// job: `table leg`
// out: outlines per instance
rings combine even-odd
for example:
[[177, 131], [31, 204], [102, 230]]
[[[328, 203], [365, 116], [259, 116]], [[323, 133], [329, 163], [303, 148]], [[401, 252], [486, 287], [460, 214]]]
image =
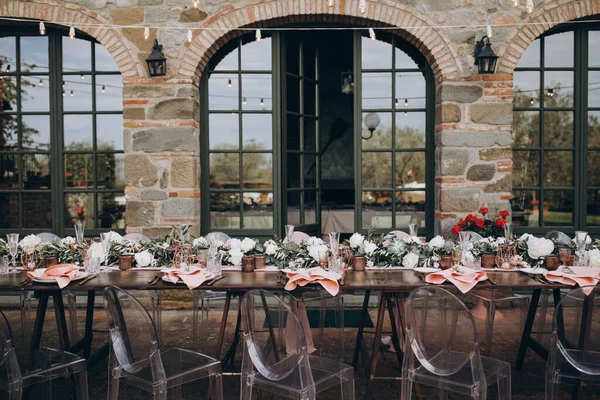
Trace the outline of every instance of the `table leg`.
[[220, 358], [220, 354], [222, 349], [228, 314], [230, 306], [232, 293], [228, 291], [226, 295], [226, 298], [223, 311], [220, 329], [217, 345], [216, 354], [215, 358], [218, 360]]
[[378, 309], [377, 319], [372, 352], [371, 357], [371, 362], [367, 379], [367, 382], [365, 390], [365, 400], [370, 400], [372, 397], [372, 385], [375, 375], [381, 342], [381, 339], [385, 314], [387, 294], [381, 293]]
[[368, 313], [368, 307], [371, 291], [367, 290], [365, 293], [359, 324], [355, 345], [352, 364], [356, 371], [358, 365], [358, 361], [360, 353], [360, 349], [363, 344], [364, 346], [364, 337], [363, 335], [364, 327]]
[[43, 332], [43, 327], [48, 303], [48, 299], [51, 294], [47, 292], [40, 292], [40, 295], [38, 303], [34, 325], [32, 333], [32, 337], [30, 347], [31, 354], [40, 348], [41, 337]]
[[527, 316], [521, 341], [519, 346], [516, 363], [516, 370], [520, 371], [523, 365], [527, 349], [529, 347], [529, 343], [531, 339], [531, 333], [540, 297], [541, 293], [541, 289], [537, 289], [533, 291], [533, 292], [531, 301]]
[[[264, 311], [265, 311], [265, 316], [269, 332], [269, 340], [268, 344], [274, 352], [274, 356], [277, 362], [281, 361], [280, 360], [279, 355], [279, 350], [278, 350], [275, 338], [273, 326], [271, 317], [264, 293], [261, 291], [261, 299]], [[268, 355], [270, 353], [270, 349], [268, 349], [264, 353]], [[238, 314], [241, 315], [241, 307]]]
[[87, 359], [90, 357], [91, 351], [91, 346], [93, 339], [93, 324], [94, 312], [95, 298], [96, 292], [93, 290], [89, 290], [88, 295], [86, 309], [86, 321], [84, 339], [85, 339], [85, 343], [83, 356]]
[[62, 294], [61, 292], [55, 292], [52, 294], [55, 313], [55, 316], [60, 344], [62, 350], [69, 351], [70, 349], [70, 345], [68, 331], [64, 309]]
[[398, 330], [398, 326], [396, 320], [395, 313], [398, 308], [397, 304], [399, 300], [397, 294], [392, 296], [388, 296], [386, 300], [389, 314], [390, 318], [390, 322], [392, 331], [392, 335], [391, 339], [397, 359], [400, 370], [402, 368], [402, 364], [403, 354], [400, 346]]
[[238, 308], [238, 312], [234, 334], [234, 337], [231, 345], [224, 357], [222, 361], [222, 366], [223, 370], [228, 370], [232, 371], [236, 369], [234, 364], [235, 360], [235, 356], [240, 337], [241, 317], [241, 301]]

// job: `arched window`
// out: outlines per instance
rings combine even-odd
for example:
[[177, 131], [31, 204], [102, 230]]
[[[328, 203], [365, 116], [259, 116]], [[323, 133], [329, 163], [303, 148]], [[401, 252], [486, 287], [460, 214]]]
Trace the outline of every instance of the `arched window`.
[[124, 193], [122, 91], [122, 79], [117, 66], [112, 57], [101, 44], [79, 32], [76, 38], [70, 39], [65, 30], [48, 27], [46, 35], [40, 35], [35, 25], [16, 23], [1, 25], [0, 34], [0, 232], [38, 233], [42, 231], [51, 231], [61, 235], [73, 234], [73, 224], [80, 221], [85, 222], [87, 232], [111, 229], [124, 229]]
[[273, 236], [283, 234], [283, 224], [293, 224], [303, 231], [317, 235], [333, 231], [350, 233], [371, 228], [383, 232], [407, 227], [412, 217], [417, 216], [421, 222], [421, 234], [433, 234], [433, 75], [424, 57], [402, 38], [380, 31], [375, 41], [357, 31], [281, 31], [255, 42], [254, 35], [245, 35], [226, 44], [210, 61], [201, 83], [202, 232], [224, 231], [232, 235]]
[[569, 232], [581, 229], [600, 234], [600, 104], [600, 59], [596, 50], [600, 42], [600, 28], [596, 25], [582, 24], [576, 27], [560, 27], [535, 40], [524, 53], [514, 73], [513, 171], [513, 220], [520, 230], [541, 233], [548, 230], [557, 229]]

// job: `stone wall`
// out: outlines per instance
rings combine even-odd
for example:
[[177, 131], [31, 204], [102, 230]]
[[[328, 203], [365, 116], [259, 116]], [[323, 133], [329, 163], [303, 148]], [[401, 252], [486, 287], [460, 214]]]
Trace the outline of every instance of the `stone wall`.
[[[558, 23], [600, 13], [600, 0], [534, 0], [536, 7], [531, 15], [524, 10], [525, 1], [516, 9], [512, 0], [383, 0], [367, 1], [367, 12], [362, 16], [358, 10], [358, 0], [337, 0], [331, 9], [324, 0], [200, 0], [198, 9], [192, 8], [192, 0], [1, 0], [0, 16], [59, 21], [67, 26], [73, 24], [101, 42], [115, 58], [124, 78], [124, 132], [128, 231], [140, 231], [152, 236], [163, 234], [172, 223], [192, 223], [196, 234], [199, 230], [200, 197], [199, 182], [199, 120], [198, 81], [207, 62], [224, 43], [242, 33], [236, 27], [262, 27], [313, 21], [343, 23], [359, 26], [398, 26], [406, 28], [396, 32], [417, 47], [428, 59], [436, 75], [436, 213], [439, 229], [444, 232], [465, 213], [476, 211], [481, 204], [506, 206], [510, 198], [512, 162], [511, 141], [512, 104], [512, 72], [523, 52], [535, 38]], [[437, 26], [461, 25], [466, 22], [485, 25], [487, 20], [494, 25], [493, 43], [500, 57], [497, 75], [483, 77], [474, 72], [472, 55], [475, 41], [485, 34], [485, 28], [441, 28]], [[148, 78], [145, 61], [155, 37], [159, 40], [168, 59], [168, 77], [156, 79]], [[161, 26], [151, 29], [148, 41], [142, 37], [145, 25]], [[193, 29], [192, 44], [186, 42], [186, 29]], [[116, 24], [121, 28], [99, 29], [104, 24]], [[532, 21], [538, 24], [526, 27], [523, 23]]]

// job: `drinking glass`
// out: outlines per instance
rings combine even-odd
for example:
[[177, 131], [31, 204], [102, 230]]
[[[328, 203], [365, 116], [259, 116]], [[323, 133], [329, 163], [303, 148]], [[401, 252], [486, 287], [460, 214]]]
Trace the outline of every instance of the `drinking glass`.
[[85, 255], [84, 262], [84, 268], [87, 273], [91, 275], [92, 274], [96, 274], [100, 272], [101, 268], [102, 259], [97, 257], [92, 257], [91, 249], [90, 251], [89, 249]]
[[329, 242], [332, 254], [332, 257], [337, 258], [338, 254], [340, 236], [340, 232], [330, 232], [329, 234], [330, 242]]
[[77, 243], [80, 244], [83, 242], [84, 234], [84, 224], [82, 223], [76, 223], [74, 224], [76, 239]]
[[459, 234], [459, 241], [460, 245], [464, 252], [465, 249], [466, 250], [467, 245], [469, 241], [469, 232], [465, 231], [460, 231]]
[[410, 223], [409, 226], [409, 235], [413, 237], [417, 236], [418, 232], [418, 224], [416, 223]]
[[340, 258], [332, 256], [329, 259], [328, 267], [328, 271], [329, 271], [335, 274], [341, 274], [343, 270], [343, 262]]
[[18, 253], [19, 234], [17, 233], [11, 233], [7, 234], [7, 242], [9, 250], [12, 260], [12, 265], [13, 269], [12, 271], [16, 272], [16, 268], [17, 266], [16, 261], [16, 257]]
[[319, 261], [323, 269], [326, 269], [327, 264], [328, 260], [328, 251], [326, 250], [320, 250], [319, 252], [318, 250]]
[[8, 257], [0, 257], [0, 274], [8, 274], [9, 272], [9, 262]]
[[285, 242], [292, 242], [293, 240], [293, 235], [295, 226], [293, 225], [285, 225]]
[[203, 268], [207, 266], [208, 254], [208, 250], [199, 250], [197, 253], [198, 264], [199, 264], [201, 268]]
[[108, 266], [109, 252], [111, 246], [111, 242], [110, 237], [111, 239], [111, 233], [109, 232], [107, 233], [101, 233], [100, 236], [103, 250], [105, 258], [104, 261], [106, 266]]
[[456, 269], [458, 268], [458, 264], [461, 260], [462, 258], [462, 248], [458, 247], [453, 247], [451, 251], [451, 255], [453, 263], [453, 268]]
[[504, 231], [506, 242], [508, 243], [512, 240], [513, 232], [513, 224], [508, 222], [504, 224]]
[[208, 265], [207, 269], [209, 273], [217, 277], [221, 275], [222, 273], [221, 256], [219, 255], [214, 256], [216, 257], [210, 257], [208, 260]]
[[567, 266], [568, 261], [569, 262], [571, 254], [571, 250], [572, 249], [564, 247], [566, 248], [559, 248], [559, 259], [563, 264], [563, 266]]
[[581, 256], [585, 250], [586, 246], [586, 242], [588, 235], [588, 233], [584, 231], [576, 231], [575, 234], [575, 238], [577, 249], [578, 256], [581, 257]]

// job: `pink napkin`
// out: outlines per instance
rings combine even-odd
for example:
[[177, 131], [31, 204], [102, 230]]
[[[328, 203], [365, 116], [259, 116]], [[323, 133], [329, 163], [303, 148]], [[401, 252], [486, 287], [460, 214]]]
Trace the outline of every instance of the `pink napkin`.
[[61, 289], [67, 286], [75, 276], [79, 270], [77, 266], [70, 264], [56, 264], [46, 269], [41, 276], [37, 275], [32, 272], [27, 272], [28, 277], [32, 279], [36, 278], [47, 279], [55, 279], [58, 285]]
[[562, 267], [555, 271], [548, 271], [545, 276], [548, 281], [559, 283], [571, 286], [579, 285], [580, 286], [588, 286], [597, 285], [600, 279], [600, 267], [568, 267], [567, 271], [571, 270], [573, 273], [567, 273], [563, 267]]
[[198, 267], [192, 267], [188, 270], [178, 269], [167, 269], [161, 270], [168, 278], [171, 282], [176, 283], [180, 280], [186, 284], [190, 290], [192, 290], [201, 285], [207, 278], [207, 276], [203, 270]]
[[316, 267], [314, 268], [297, 270], [288, 272], [287, 275], [289, 279], [288, 283], [284, 286], [285, 290], [290, 291], [294, 290], [298, 285], [303, 287], [310, 283], [315, 282], [320, 284], [327, 292], [333, 296], [337, 295], [339, 291], [339, 284], [336, 275], [327, 271], [320, 267]]
[[457, 273], [451, 269], [441, 271], [428, 274], [426, 277], [426, 282], [434, 284], [441, 284], [448, 280], [458, 288], [462, 293], [466, 293], [472, 289], [482, 278], [487, 276], [486, 271], [474, 271], [462, 274]]

